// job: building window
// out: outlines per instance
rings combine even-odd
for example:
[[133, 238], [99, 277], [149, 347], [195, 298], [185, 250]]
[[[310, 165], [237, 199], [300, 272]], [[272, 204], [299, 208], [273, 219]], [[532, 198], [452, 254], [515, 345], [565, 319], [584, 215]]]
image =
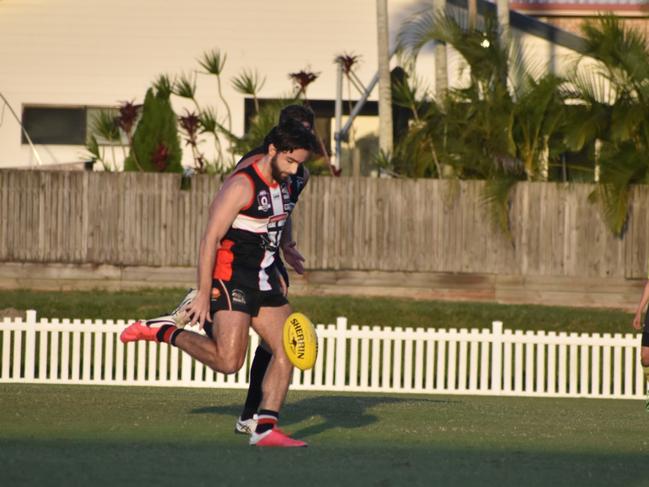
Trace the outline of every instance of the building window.
[[[22, 122], [25, 129], [31, 138], [34, 144], [63, 145], [85, 145], [86, 141], [87, 121], [86, 107], [58, 107], [24, 106], [22, 116]], [[23, 132], [22, 137], [22, 143], [26, 145], [27, 141]]]

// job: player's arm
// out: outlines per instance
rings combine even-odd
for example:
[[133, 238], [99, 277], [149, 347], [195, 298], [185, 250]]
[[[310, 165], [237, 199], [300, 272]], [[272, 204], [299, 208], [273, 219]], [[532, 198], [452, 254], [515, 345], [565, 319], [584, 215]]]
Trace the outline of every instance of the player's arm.
[[[296, 243], [293, 239], [292, 230], [292, 219], [290, 216], [286, 222], [283, 230], [280, 245], [284, 258], [289, 265], [301, 276], [304, 272], [304, 268], [303, 263], [305, 259], [296, 247]], [[300, 193], [307, 184], [310, 175], [307, 168], [304, 166], [303, 180], [304, 178], [304, 184], [300, 190]]]
[[635, 329], [640, 330], [642, 326], [642, 312], [646, 307], [649, 300], [649, 280], [647, 280], [645, 284], [641, 298], [635, 313], [634, 319], [632, 324]]
[[304, 273], [304, 268], [303, 263], [305, 259], [297, 249], [296, 244], [292, 237], [292, 228], [291, 219], [289, 218], [285, 223], [280, 244], [284, 260], [300, 275]]
[[229, 178], [223, 185], [211, 204], [208, 223], [200, 242], [197, 275], [198, 286], [197, 291], [197, 296], [187, 308], [187, 313], [192, 323], [198, 322], [201, 328], [206, 320], [211, 320], [210, 313], [210, 298], [212, 286], [212, 280], [217, 248], [241, 209], [248, 205], [253, 195], [253, 191], [249, 179], [242, 175]]

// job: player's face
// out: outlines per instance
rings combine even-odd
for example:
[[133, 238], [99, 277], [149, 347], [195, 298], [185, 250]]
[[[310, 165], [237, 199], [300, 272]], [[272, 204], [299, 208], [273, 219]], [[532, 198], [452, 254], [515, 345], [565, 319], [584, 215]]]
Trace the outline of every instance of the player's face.
[[278, 182], [282, 182], [289, 178], [290, 176], [295, 175], [300, 165], [307, 161], [311, 154], [307, 149], [296, 149], [292, 151], [277, 152], [271, 160], [271, 166], [273, 179]]

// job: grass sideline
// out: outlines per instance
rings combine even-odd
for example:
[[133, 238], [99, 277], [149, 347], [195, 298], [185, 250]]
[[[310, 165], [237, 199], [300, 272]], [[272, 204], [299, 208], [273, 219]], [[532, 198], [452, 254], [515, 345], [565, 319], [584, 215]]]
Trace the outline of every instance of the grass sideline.
[[[517, 329], [577, 332], [622, 333], [634, 332], [631, 326], [633, 315], [624, 311], [607, 309], [556, 307], [533, 305], [508, 305], [489, 303], [467, 302], [425, 301], [402, 299], [346, 297], [342, 296], [291, 296], [290, 300], [294, 308], [307, 314], [314, 323], [334, 323], [337, 316], [347, 316], [351, 324], [363, 325], [428, 327], [443, 328], [488, 328], [494, 320], [503, 321], [505, 328]], [[0, 291], [0, 309], [14, 309], [19, 310], [36, 309], [40, 317], [56, 318], [124, 319], [153, 317], [167, 312], [175, 307], [187, 290], [175, 289], [148, 290], [112, 292], [99, 291], [51, 292], [27, 291]]]
[[381, 395], [291, 392], [282, 414], [282, 427], [310, 443], [309, 448], [296, 450], [258, 449], [247, 446], [247, 437], [233, 434], [233, 425], [245, 391], [103, 386], [79, 386], [0, 384], [0, 477], [2, 485], [21, 486], [82, 485], [105, 486], [147, 485], [166, 486], [189, 485], [248, 486], [252, 485], [365, 486], [494, 485], [505, 486], [574, 486], [647, 485], [649, 481], [649, 420], [641, 401], [613, 400], [403, 395]]

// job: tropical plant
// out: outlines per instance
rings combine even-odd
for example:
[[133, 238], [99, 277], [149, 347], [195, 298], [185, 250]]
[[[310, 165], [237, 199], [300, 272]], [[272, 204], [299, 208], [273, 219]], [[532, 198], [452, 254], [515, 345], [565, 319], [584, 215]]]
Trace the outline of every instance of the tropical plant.
[[236, 91], [244, 95], [252, 96], [255, 107], [255, 112], [258, 113], [260, 109], [258, 98], [259, 91], [263, 88], [266, 78], [261, 78], [258, 72], [252, 70], [244, 69], [241, 74], [232, 79], [232, 85]]
[[[416, 84], [397, 84], [394, 91], [396, 102], [412, 111], [413, 121], [408, 134], [396, 145], [394, 169], [408, 175], [487, 180], [483, 201], [490, 206], [495, 222], [509, 234], [508, 209], [511, 189], [518, 180], [547, 180], [549, 164], [559, 158], [563, 117], [562, 79], [552, 74], [538, 75], [539, 69], [526, 71], [527, 63], [509, 44], [504, 45], [494, 18], [486, 15], [476, 28], [469, 28], [465, 17], [452, 13], [435, 14], [429, 9], [405, 24], [399, 38], [405, 55], [414, 58], [427, 43], [441, 41], [453, 46], [463, 57], [469, 69], [465, 87], [446, 90], [443, 95], [428, 99], [417, 94]], [[517, 70], [508, 69], [510, 62]]]
[[[90, 134], [86, 148], [94, 160], [98, 161], [102, 166], [105, 171], [113, 171], [117, 169], [117, 157], [115, 151], [115, 145], [119, 144], [121, 140], [120, 130], [115, 115], [114, 110], [105, 109], [99, 111], [94, 117], [91, 123]], [[110, 159], [106, 153], [106, 146], [110, 147]]]
[[178, 117], [178, 122], [185, 137], [186, 145], [190, 146], [192, 151], [192, 155], [194, 162], [194, 166], [198, 172], [202, 173], [206, 171], [207, 163], [204, 154], [202, 154], [198, 147], [199, 143], [198, 137], [201, 130], [201, 119], [196, 113], [186, 110], [183, 116]]
[[156, 91], [154, 87], [147, 90], [142, 112], [142, 116], [135, 130], [132, 146], [129, 155], [124, 162], [125, 170], [131, 170], [162, 172], [182, 172], [181, 151], [177, 125], [177, 119], [170, 102], [168, 94], [164, 91]]
[[292, 80], [296, 87], [296, 90], [294, 96], [297, 99], [301, 97], [306, 101], [307, 99], [307, 87], [317, 79], [320, 73], [316, 73], [308, 70], [302, 70], [293, 73], [289, 73], [289, 79]]
[[[231, 110], [229, 105], [223, 94], [222, 87], [222, 76], [227, 58], [227, 54], [222, 52], [218, 49], [214, 49], [204, 53], [201, 59], [199, 59], [199, 63], [204, 70], [206, 74], [215, 76], [217, 81], [217, 90], [219, 98], [226, 111], [226, 126], [224, 127], [228, 134], [232, 134], [232, 119]], [[231, 160], [229, 166], [234, 164], [234, 154], [232, 142], [228, 136], [230, 146]], [[220, 161], [221, 170], [224, 164]], [[222, 156], [219, 152], [219, 158]]]
[[[579, 68], [571, 79], [571, 88], [566, 94], [578, 104], [579, 109], [573, 111], [566, 133], [566, 141], [573, 150], [580, 150], [592, 143], [596, 148], [596, 171], [599, 175], [597, 188], [591, 196], [593, 200], [600, 203], [605, 221], [614, 234], [621, 235], [624, 231], [628, 215], [631, 184], [649, 183], [649, 165], [645, 155], [649, 149], [649, 51], [646, 37], [638, 31], [624, 26], [620, 19], [608, 14], [584, 23], [583, 30], [585, 41], [584, 57]], [[583, 66], [587, 58], [596, 60], [595, 65]]]

